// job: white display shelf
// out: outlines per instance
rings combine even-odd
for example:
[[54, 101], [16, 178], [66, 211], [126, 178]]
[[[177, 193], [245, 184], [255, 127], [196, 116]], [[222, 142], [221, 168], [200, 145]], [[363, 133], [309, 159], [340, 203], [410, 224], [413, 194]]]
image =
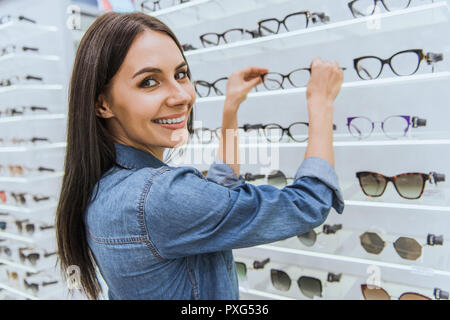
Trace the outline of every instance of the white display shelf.
[[243, 256], [269, 257], [273, 260], [293, 265], [299, 265], [303, 267], [328, 269], [333, 265], [333, 273], [342, 273], [366, 278], [371, 274], [367, 272], [368, 268], [379, 268], [381, 271], [382, 281], [392, 281], [400, 283], [413, 283], [418, 286], [429, 287], [438, 287], [447, 291], [450, 286], [450, 272], [446, 270], [439, 270], [420, 266], [399, 264], [381, 261], [352, 257], [342, 255], [288, 248], [268, 244], [248, 248], [236, 249], [232, 251], [235, 256], [245, 255]]
[[[333, 141], [333, 147], [349, 147], [372, 146], [376, 147], [391, 146], [424, 145], [450, 145], [450, 139], [446, 139], [425, 139], [424, 140], [416, 139], [412, 140], [408, 139], [402, 140], [376, 141]], [[300, 143], [298, 142], [274, 143], [259, 142], [251, 143], [240, 143], [240, 148], [246, 149], [253, 148], [305, 148], [307, 147], [307, 142]], [[201, 144], [202, 143], [191, 143], [186, 146], [186, 148], [195, 150], [210, 149], [217, 149], [219, 145], [218, 143]]]
[[[295, 48], [341, 40], [356, 36], [360, 37], [392, 32], [398, 30], [419, 27], [424, 27], [445, 22], [449, 20], [450, 12], [446, 2], [440, 2], [414, 7], [402, 10], [365, 17], [316, 26], [305, 29], [278, 34], [249, 40], [235, 42], [217, 46], [188, 51], [184, 54], [190, 64], [217, 61], [264, 53], [270, 50], [279, 49]], [[375, 20], [380, 27], [378, 28], [372, 27]]]
[[432, 211], [441, 212], [450, 212], [450, 206], [437, 206], [433, 205], [413, 204], [396, 203], [386, 202], [365, 201], [351, 200], [344, 200], [345, 205], [348, 206], [367, 207], [371, 207], [399, 209], [422, 210], [428, 212]]
[[64, 114], [41, 114], [43, 115], [23, 116], [16, 116], [4, 117], [0, 118], [0, 124], [5, 123], [18, 122], [27, 121], [31, 121], [52, 120], [62, 120], [66, 119], [66, 115]]
[[56, 179], [61, 177], [65, 174], [62, 172], [54, 172], [56, 173], [46, 174], [42, 174], [34, 176], [28, 177], [14, 177], [0, 176], [0, 183], [31, 183], [49, 180], [52, 179]]
[[40, 36], [47, 33], [56, 33], [59, 29], [55, 26], [48, 26], [26, 22], [22, 22], [14, 20], [7, 23], [0, 25], [0, 43], [7, 41], [8, 42], [12, 40], [20, 38], [22, 40], [35, 37]]
[[0, 153], [19, 152], [31, 152], [49, 150], [55, 149], [59, 149], [63, 150], [66, 146], [67, 142], [57, 142], [59, 143], [40, 144], [42, 145], [32, 146], [16, 146], [4, 147], [0, 147]]
[[28, 266], [18, 263], [5, 259], [0, 259], [0, 263], [10, 266], [27, 272], [36, 273], [40, 271], [36, 268]]
[[49, 204], [37, 206], [29, 207], [24, 207], [8, 205], [1, 204], [0, 206], [0, 210], [7, 212], [18, 213], [28, 214], [32, 214], [41, 211], [48, 210], [56, 208], [57, 204], [56, 201], [51, 201]]
[[262, 291], [243, 287], [244, 286], [239, 286], [239, 290], [240, 294], [241, 295], [240, 300], [258, 300], [262, 299], [273, 300], [296, 300], [295, 298], [278, 295], [275, 294]]
[[21, 68], [26, 69], [32, 67], [37, 64], [39, 64], [41, 68], [48, 69], [48, 67], [54, 66], [56, 63], [61, 61], [60, 56], [50, 55], [29, 54], [19, 53], [12, 53], [4, 56], [0, 56], [0, 69], [5, 70], [10, 67], [17, 68]]
[[[443, 72], [430, 73], [422, 74], [418, 74], [409, 76], [393, 77], [371, 80], [364, 80], [348, 82], [344, 82], [342, 85], [342, 90], [357, 88], [374, 88], [379, 86], [400, 85], [408, 85], [425, 82], [429, 82], [449, 80], [450, 78], [450, 72]], [[297, 88], [278, 90], [254, 92], [248, 94], [247, 99], [266, 98], [272, 96], [306, 94], [306, 87], [300, 87], [302, 88]], [[212, 97], [204, 97], [196, 99], [196, 104], [199, 105], [215, 102], [225, 102], [225, 96], [214, 96]]]
[[192, 0], [188, 2], [152, 12], [147, 12], [147, 14], [158, 18], [170, 26], [172, 30], [195, 26], [204, 22], [217, 20], [239, 14], [260, 9], [272, 4], [275, 4], [287, 2], [289, 0], [267, 0], [263, 1], [257, 0], [248, 0], [244, 1], [238, 0], [228, 0], [224, 1], [214, 0]]
[[31, 90], [32, 91], [59, 91], [63, 89], [63, 86], [61, 85], [56, 84], [52, 85], [48, 84], [49, 85], [15, 85], [4, 87], [0, 87], [0, 95], [3, 94], [10, 93], [14, 93], [18, 95], [25, 94], [29, 94]]
[[1, 233], [0, 231], [0, 238], [2, 238], [14, 240], [25, 243], [32, 244], [38, 244], [42, 242], [45, 243], [45, 241], [49, 242], [49, 241], [53, 240], [54, 236], [55, 236], [54, 232], [46, 232], [45, 234], [41, 234], [38, 236], [24, 236], [12, 233], [10, 233], [2, 231]]
[[30, 294], [24, 292], [20, 290], [6, 285], [0, 282], [0, 288], [1, 288], [8, 291], [9, 292], [21, 297], [32, 300], [39, 300], [38, 298]]

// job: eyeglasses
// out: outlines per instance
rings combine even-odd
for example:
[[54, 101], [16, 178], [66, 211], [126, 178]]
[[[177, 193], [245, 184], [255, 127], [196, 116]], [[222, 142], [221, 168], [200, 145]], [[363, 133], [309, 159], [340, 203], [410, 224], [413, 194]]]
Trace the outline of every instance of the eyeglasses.
[[[295, 122], [287, 127], [282, 127], [281, 125], [273, 123], [264, 125], [262, 124], [245, 124], [239, 128], [244, 130], [246, 132], [252, 130], [258, 130], [258, 133], [262, 132], [267, 141], [272, 143], [279, 142], [283, 139], [284, 135], [286, 135], [291, 139], [296, 142], [303, 142], [308, 140], [308, 135], [309, 123], [303, 122]], [[333, 130], [336, 130], [336, 126], [337, 125], [333, 124]]]
[[[29, 195], [26, 193], [22, 193], [10, 192], [9, 194], [11, 195], [18, 204], [27, 204], [27, 198], [29, 198], [28, 203], [31, 200], [35, 201], [33, 202], [38, 202], [47, 200], [51, 200], [49, 196], [45, 196]], [[4, 203], [8, 201], [9, 197], [7, 197], [7, 192], [1, 189], [0, 194], [0, 201]]]
[[186, 51], [194, 50], [198, 49], [191, 44], [187, 43], [182, 45], [183, 51]]
[[260, 174], [245, 173], [243, 176], [244, 180], [249, 181], [254, 181], [260, 179], [265, 179], [267, 183], [273, 186], [278, 188], [282, 188], [286, 186], [288, 180], [283, 172], [279, 170], [275, 170], [270, 173], [270, 174], [266, 175]]
[[227, 77], [223, 77], [218, 79], [211, 83], [203, 80], [198, 80], [194, 81], [194, 84], [196, 92], [200, 97], [206, 97], [210, 95], [211, 91], [211, 89], [213, 89], [216, 95], [220, 96], [225, 95], [226, 91], [226, 83], [228, 79]]
[[[141, 3], [141, 7], [142, 11], [148, 10], [153, 12], [159, 10], [163, 9], [179, 4], [185, 3], [191, 1], [189, 0], [146, 0]], [[151, 3], [152, 7], [148, 7], [147, 3]]]
[[[41, 167], [35, 168], [30, 168], [20, 165], [8, 165], [7, 167], [11, 176], [23, 176], [30, 173], [38, 171], [39, 172], [45, 172], [43, 171], [50, 172], [55, 172], [55, 170], [50, 168]], [[4, 173], [4, 166], [0, 164], [0, 173]]]
[[[396, 240], [393, 244], [395, 250], [400, 257], [407, 260], [417, 260], [422, 254], [422, 248], [426, 245], [431, 246], [438, 245], [442, 245], [444, 240], [442, 234], [441, 236], [437, 236], [433, 234], [427, 234], [427, 243], [424, 245], [419, 244], [415, 239], [407, 237], [401, 237]], [[368, 253], [375, 254], [380, 254], [386, 246], [386, 242], [375, 232], [366, 232], [359, 236], [361, 245]]]
[[[415, 116], [414, 117], [403, 115], [394, 115], [386, 118], [381, 122], [377, 122], [381, 124], [381, 128], [384, 134], [391, 139], [395, 139], [406, 136], [407, 133], [410, 127], [415, 128], [419, 127], [426, 126], [426, 119], [421, 119]], [[347, 126], [349, 131], [352, 135], [360, 140], [368, 138], [372, 133], [375, 127], [375, 122], [366, 117], [347, 117]]]
[[258, 21], [258, 31], [259, 35], [264, 36], [278, 34], [282, 25], [288, 32], [294, 30], [307, 28], [309, 24], [310, 20], [314, 23], [318, 23], [319, 21], [324, 23], [329, 22], [330, 18], [326, 14], [322, 12], [316, 12], [312, 13], [309, 11], [299, 11], [285, 16], [281, 21], [276, 18], [270, 18]]
[[43, 81], [43, 78], [41, 77], [34, 76], [30, 75], [26, 75], [25, 77], [16, 76], [9, 78], [1, 80], [0, 81], [0, 87], [2, 86], [4, 87], [16, 85], [20, 84], [27, 83], [34, 80], [37, 81]]
[[51, 142], [50, 139], [42, 137], [33, 137], [31, 138], [0, 138], [0, 144], [8, 145], [25, 144], [31, 143], [34, 144], [37, 142], [46, 142], [50, 143]]
[[4, 16], [0, 16], [0, 25], [3, 24], [7, 23], [15, 19], [16, 19], [19, 21], [26, 21], [31, 23], [35, 23], [37, 22], [29, 18], [25, 17], [21, 15], [17, 17], [10, 15], [2, 15]]
[[[383, 288], [371, 285], [370, 286], [363, 284], [361, 288], [362, 293], [365, 300], [391, 300], [391, 297]], [[402, 300], [433, 300], [428, 297], [418, 293], [412, 292], [405, 292], [397, 299]], [[438, 300], [445, 299], [449, 300], [449, 293], [440, 289], [436, 288], [433, 291], [434, 298]]]
[[390, 177], [378, 173], [363, 171], [356, 173], [356, 176], [359, 180], [360, 186], [365, 195], [372, 197], [378, 197], [382, 196], [386, 188], [388, 182], [392, 182], [394, 184], [395, 188], [400, 196], [406, 199], [417, 199], [422, 196], [427, 180], [431, 183], [438, 184], [436, 183], [445, 181], [445, 175], [434, 172], [430, 172], [429, 174], [413, 172], [415, 173], [405, 173]]
[[[29, 221], [29, 219], [24, 219], [26, 220], [16, 220], [15, 223], [19, 232], [22, 233], [24, 229], [28, 234], [32, 235], [35, 231], [35, 224], [33, 223], [28, 223]], [[52, 225], [41, 225], [43, 226], [39, 226], [39, 230], [43, 231], [46, 230], [50, 229], [54, 229], [54, 226]]]
[[6, 55], [9, 54], [16, 53], [17, 51], [21, 51], [25, 52], [30, 51], [37, 52], [40, 50], [37, 48], [22, 46], [18, 47], [12, 44], [1, 48], [0, 51], [0, 56]]
[[324, 224], [323, 227], [322, 232], [318, 232], [318, 233], [314, 230], [298, 235], [297, 234], [297, 238], [301, 241], [300, 242], [306, 246], [311, 247], [316, 243], [317, 237], [318, 236], [323, 233], [324, 234], [328, 235], [330, 234], [334, 234], [338, 231], [342, 229], [342, 224], [338, 224], [332, 225]]
[[[315, 278], [307, 276], [302, 276], [298, 278], [297, 283], [298, 286], [303, 295], [307, 297], [312, 299], [315, 297], [322, 297], [322, 283], [320, 279]], [[271, 269], [271, 282], [274, 287], [278, 290], [283, 291], [289, 291], [292, 281], [288, 274], [284, 271], [275, 269]], [[341, 274], [335, 275], [337, 274], [328, 273], [327, 280], [329, 282], [339, 282], [341, 278]]]
[[[285, 84], [285, 79], [293, 88], [305, 87], [308, 83], [311, 73], [311, 68], [299, 68], [294, 70], [287, 74], [284, 74], [276, 72], [271, 72], [261, 75], [263, 86], [268, 90], [276, 90], [285, 89], [289, 88]], [[346, 68], [341, 68], [342, 70], [346, 70]]]
[[260, 36], [257, 30], [249, 30], [241, 28], [233, 28], [226, 31], [222, 33], [211, 32], [200, 35], [200, 40], [202, 44], [205, 48], [219, 45], [222, 38], [225, 43], [229, 43], [237, 41], [248, 40], [254, 38], [256, 38]]
[[23, 106], [21, 107], [7, 108], [2, 111], [1, 109], [0, 112], [0, 116], [12, 116], [28, 114], [30, 110], [32, 114], [43, 111], [45, 111], [47, 114], [49, 111], [47, 107], [34, 106], [30, 106], [26, 107], [27, 106]]
[[0, 246], [0, 253], [4, 253], [6, 256], [10, 257], [12, 256], [12, 252], [10, 248], [7, 246]]
[[356, 18], [359, 16], [369, 16], [374, 14], [378, 3], [381, 2], [383, 6], [387, 11], [391, 11], [400, 9], [404, 9], [410, 6], [411, 0], [354, 0], [350, 2], [349, 1], [348, 6], [353, 16]]
[[[242, 281], [246, 280], [247, 276], [247, 267], [245, 263], [235, 261], [236, 271], [237, 271], [238, 279]], [[265, 260], [259, 261], [255, 260], [253, 263], [253, 267], [249, 267], [248, 269], [250, 270], [263, 269], [265, 265], [269, 262], [270, 262], [270, 258], [266, 258]]]
[[42, 282], [41, 284], [28, 282], [25, 278], [24, 281], [24, 285], [25, 289], [29, 289], [29, 290], [33, 291], [33, 293], [37, 294], [39, 290], [39, 286], [45, 287], [46, 286], [59, 283], [57, 282], [59, 281]]
[[417, 72], [422, 61], [425, 60], [429, 66], [430, 65], [443, 60], [443, 54], [437, 53], [429, 53], [425, 54], [421, 48], [401, 51], [396, 53], [388, 59], [384, 59], [374, 56], [365, 56], [354, 59], [354, 67], [359, 77], [363, 80], [371, 80], [379, 77], [385, 64], [389, 65], [392, 71], [398, 76], [406, 76], [411, 75]]
[[220, 134], [218, 133], [221, 129], [221, 127], [219, 127], [215, 129], [203, 128], [198, 128], [194, 129], [194, 133], [196, 136], [199, 142], [204, 144], [211, 143], [213, 139], [214, 135], [218, 140], [220, 138]]

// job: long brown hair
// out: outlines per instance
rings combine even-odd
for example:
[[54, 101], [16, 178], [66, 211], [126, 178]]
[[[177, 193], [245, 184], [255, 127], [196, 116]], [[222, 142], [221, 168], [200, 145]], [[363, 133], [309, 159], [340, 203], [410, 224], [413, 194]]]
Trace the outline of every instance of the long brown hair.
[[[60, 266], [64, 277], [68, 276], [65, 271], [72, 265], [78, 266], [80, 271], [80, 282], [83, 292], [91, 299], [98, 299], [101, 289], [96, 274], [95, 261], [88, 247], [84, 222], [84, 213], [93, 195], [93, 191], [96, 184], [105, 172], [115, 165], [115, 150], [112, 137], [107, 131], [104, 119], [97, 117], [95, 112], [96, 104], [99, 94], [103, 93], [123, 62], [131, 45], [138, 34], [148, 29], [164, 33], [171, 37], [179, 48], [186, 62], [181, 45], [169, 27], [159, 20], [143, 13], [137, 12], [124, 14], [111, 12], [104, 14], [95, 20], [83, 36], [76, 53], [69, 91], [67, 135], [67, 144], [64, 168], [64, 175], [56, 215], [56, 233]], [[188, 132], [192, 134], [192, 125], [193, 113], [191, 113], [188, 123]], [[187, 77], [191, 78], [189, 68]]]

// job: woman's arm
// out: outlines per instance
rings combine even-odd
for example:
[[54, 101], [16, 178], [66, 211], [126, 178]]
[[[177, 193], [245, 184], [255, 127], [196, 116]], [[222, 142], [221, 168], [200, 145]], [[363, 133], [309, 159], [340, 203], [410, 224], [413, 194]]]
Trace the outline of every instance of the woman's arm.
[[333, 132], [333, 103], [342, 86], [343, 78], [343, 71], [339, 66], [337, 62], [330, 62], [324, 61], [319, 58], [314, 58], [311, 64], [311, 77], [307, 87], [307, 100], [309, 120], [309, 135], [308, 144], [306, 149], [305, 158], [312, 157], [319, 157], [325, 159], [334, 167]]
[[261, 83], [261, 75], [268, 72], [267, 68], [249, 67], [233, 72], [228, 78], [226, 92], [226, 97], [224, 106], [221, 133], [217, 155], [217, 158], [231, 167], [238, 177], [240, 175], [239, 152], [239, 143], [237, 113], [240, 105], [246, 98], [248, 93], [252, 88]]

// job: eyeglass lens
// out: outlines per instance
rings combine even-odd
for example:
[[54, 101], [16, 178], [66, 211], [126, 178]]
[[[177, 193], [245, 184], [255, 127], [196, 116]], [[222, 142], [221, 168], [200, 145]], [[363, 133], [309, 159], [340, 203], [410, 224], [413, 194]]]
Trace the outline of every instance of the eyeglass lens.
[[[421, 256], [422, 252], [422, 247], [415, 239], [406, 237], [399, 237], [394, 243], [394, 248], [400, 257], [407, 260], [417, 260]], [[386, 244], [381, 237], [377, 234], [373, 232], [364, 232], [360, 237], [360, 242], [362, 247], [369, 253], [376, 254], [380, 254], [383, 250]]]
[[[382, 131], [386, 136], [390, 138], [395, 139], [405, 136], [409, 128], [410, 124], [409, 120], [409, 116], [390, 116], [384, 120], [381, 124]], [[376, 124], [368, 118], [364, 117], [351, 117], [347, 119], [347, 126], [350, 133], [355, 137], [359, 139], [365, 139], [369, 137], [373, 131]]]

